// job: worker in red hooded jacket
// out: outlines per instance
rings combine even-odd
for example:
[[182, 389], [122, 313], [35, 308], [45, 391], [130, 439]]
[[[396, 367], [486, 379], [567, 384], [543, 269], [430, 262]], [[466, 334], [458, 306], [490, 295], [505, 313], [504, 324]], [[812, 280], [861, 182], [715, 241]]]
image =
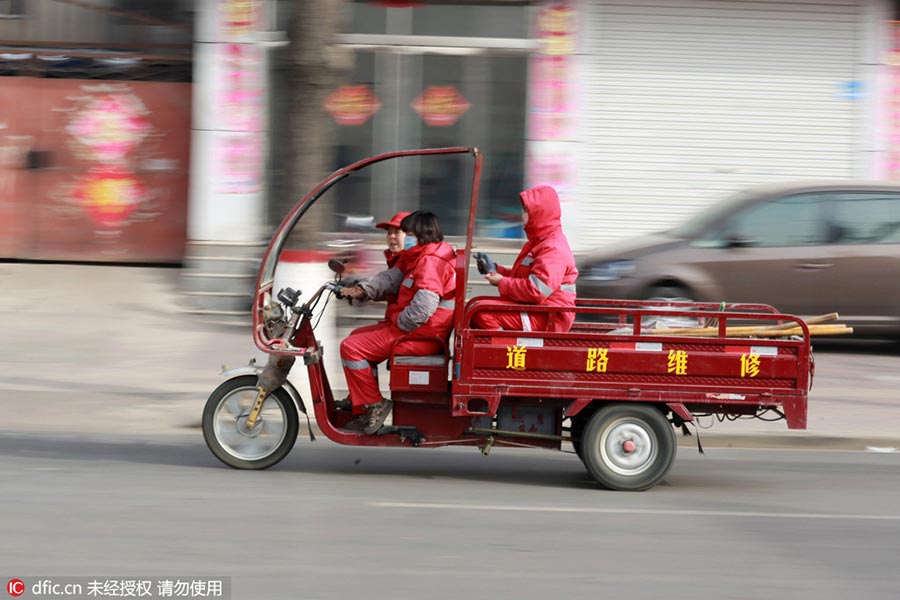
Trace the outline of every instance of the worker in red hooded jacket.
[[511, 268], [495, 265], [495, 270], [484, 275], [489, 282], [498, 288], [501, 299], [522, 305], [522, 311], [485, 311], [474, 314], [473, 321], [475, 328], [565, 332], [571, 328], [575, 316], [574, 311], [527, 312], [527, 305], [574, 307], [576, 298], [575, 283], [578, 274], [573, 254], [560, 224], [561, 210], [557, 193], [552, 187], [541, 185], [523, 191], [520, 196], [524, 212], [524, 228], [528, 239]]
[[388, 309], [388, 319], [363, 332], [350, 335], [341, 342], [340, 352], [353, 411], [359, 418], [347, 424], [347, 428], [361, 430], [367, 434], [375, 433], [381, 426], [393, 407], [391, 401], [382, 397], [371, 366], [389, 358], [393, 344], [399, 337], [422, 338], [419, 343], [431, 346], [426, 338], [436, 337], [447, 341], [451, 331], [456, 288], [455, 267], [455, 250], [445, 242], [436, 216], [429, 212], [415, 212], [402, 220], [401, 227], [407, 234], [416, 236], [417, 245], [406, 250], [401, 260], [406, 270], [395, 266], [379, 273], [367, 281], [341, 291], [344, 297], [366, 300], [379, 300], [390, 294], [397, 294], [397, 301]]

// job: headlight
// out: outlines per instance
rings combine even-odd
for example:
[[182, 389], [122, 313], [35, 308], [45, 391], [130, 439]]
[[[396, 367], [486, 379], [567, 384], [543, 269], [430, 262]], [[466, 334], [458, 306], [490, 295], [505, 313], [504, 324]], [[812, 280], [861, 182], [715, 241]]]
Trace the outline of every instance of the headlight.
[[616, 281], [634, 272], [636, 268], [634, 261], [628, 260], [619, 260], [587, 266], [582, 274], [583, 278], [590, 281]]

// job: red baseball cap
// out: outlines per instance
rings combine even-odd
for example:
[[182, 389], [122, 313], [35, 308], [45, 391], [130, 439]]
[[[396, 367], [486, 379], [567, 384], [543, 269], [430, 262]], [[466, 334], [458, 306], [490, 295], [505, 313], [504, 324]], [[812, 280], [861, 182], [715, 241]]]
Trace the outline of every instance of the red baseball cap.
[[399, 212], [392, 217], [390, 221], [381, 222], [376, 225], [377, 228], [385, 229], [386, 230], [390, 227], [395, 227], [399, 228], [400, 224], [403, 219], [411, 214], [410, 212]]

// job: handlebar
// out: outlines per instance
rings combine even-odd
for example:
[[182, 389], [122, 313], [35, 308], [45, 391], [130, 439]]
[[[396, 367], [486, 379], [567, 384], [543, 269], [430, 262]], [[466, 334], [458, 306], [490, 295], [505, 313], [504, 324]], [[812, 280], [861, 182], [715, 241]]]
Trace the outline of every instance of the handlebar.
[[[303, 334], [303, 340], [315, 342], [312, 332], [318, 324], [327, 307], [330, 293], [342, 299], [341, 290], [348, 284], [339, 278], [334, 280], [325, 282], [310, 296], [301, 303], [301, 292], [287, 286], [275, 293], [271, 286], [264, 288], [262, 293], [258, 295], [254, 326], [254, 337], [257, 347], [267, 352], [273, 352], [281, 354], [296, 354], [301, 347], [292, 345], [299, 332], [307, 329], [309, 334]], [[320, 305], [323, 295], [326, 299], [325, 303]]]

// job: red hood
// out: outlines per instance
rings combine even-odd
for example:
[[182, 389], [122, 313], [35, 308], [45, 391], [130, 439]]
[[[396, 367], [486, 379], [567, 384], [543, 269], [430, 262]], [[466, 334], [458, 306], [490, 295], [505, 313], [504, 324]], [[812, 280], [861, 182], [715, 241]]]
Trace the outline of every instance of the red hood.
[[529, 240], [533, 242], [543, 238], [552, 233], [561, 229], [561, 209], [557, 193], [551, 186], [541, 185], [525, 190], [519, 194], [524, 207], [528, 214], [528, 222], [524, 228]]

